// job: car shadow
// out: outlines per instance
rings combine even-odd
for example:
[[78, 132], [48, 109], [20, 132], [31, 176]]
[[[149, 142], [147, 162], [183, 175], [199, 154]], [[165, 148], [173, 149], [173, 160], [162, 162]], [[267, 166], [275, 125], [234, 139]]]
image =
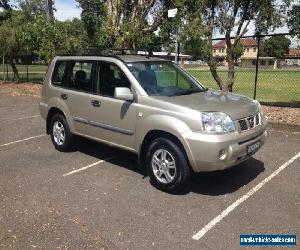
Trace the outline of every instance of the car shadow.
[[203, 173], [195, 173], [192, 179], [189, 192], [199, 193], [204, 195], [217, 196], [235, 192], [252, 181], [261, 173], [265, 171], [264, 163], [252, 157], [244, 162], [227, 170], [211, 172]]
[[76, 145], [76, 150], [85, 154], [91, 156], [100, 160], [104, 160], [107, 162], [120, 167], [130, 170], [139, 174], [143, 177], [147, 177], [147, 173], [144, 168], [140, 167], [138, 163], [137, 155], [133, 153], [115, 148], [114, 147], [110, 147], [104, 144], [93, 141], [83, 138], [78, 138]]
[[[235, 192], [252, 181], [261, 173], [265, 171], [264, 163], [254, 158], [251, 158], [246, 161], [234, 167], [221, 171], [199, 173], [195, 173], [191, 179], [191, 181], [187, 188], [183, 191], [178, 193], [171, 193], [174, 195], [185, 195], [189, 193], [195, 193], [212, 196], [217, 196]], [[92, 141], [82, 138], [80, 138], [77, 142], [76, 150], [85, 154], [99, 159], [99, 160], [103, 159], [112, 164], [140, 174], [142, 179], [143, 178], [147, 177], [147, 171], [137, 163], [137, 155], [132, 153], [107, 146], [103, 144]]]

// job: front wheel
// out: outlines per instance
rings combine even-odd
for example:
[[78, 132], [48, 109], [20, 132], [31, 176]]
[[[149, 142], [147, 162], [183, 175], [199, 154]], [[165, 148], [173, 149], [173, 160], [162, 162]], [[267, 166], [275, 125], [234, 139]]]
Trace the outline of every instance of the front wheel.
[[74, 136], [70, 131], [68, 124], [64, 116], [60, 114], [57, 114], [52, 117], [50, 127], [51, 125], [51, 136], [52, 142], [56, 149], [59, 151], [65, 152], [71, 150], [74, 145]]
[[189, 181], [191, 173], [190, 168], [184, 153], [180, 146], [176, 143], [168, 139], [164, 138], [156, 138], [151, 144], [148, 150], [146, 158], [146, 165], [149, 173], [150, 179], [153, 185], [162, 190], [169, 192], [176, 192], [181, 190], [186, 187]]

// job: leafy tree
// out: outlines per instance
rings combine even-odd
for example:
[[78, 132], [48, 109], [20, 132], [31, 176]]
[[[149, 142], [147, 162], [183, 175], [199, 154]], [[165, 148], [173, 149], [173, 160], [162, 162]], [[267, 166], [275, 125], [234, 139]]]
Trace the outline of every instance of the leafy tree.
[[289, 17], [288, 22], [288, 26], [292, 34], [297, 35], [299, 38], [300, 36], [300, 5], [294, 5], [290, 11], [289, 11], [288, 15]]
[[24, 47], [21, 41], [20, 36], [21, 30], [23, 25], [23, 21], [21, 12], [13, 10], [9, 18], [1, 23], [0, 28], [0, 50], [1, 54], [5, 55], [9, 58], [10, 64], [12, 68], [14, 74], [13, 79], [14, 82], [19, 82], [19, 75], [18, 70], [15, 64], [15, 63], [18, 58], [22, 53]]
[[[102, 43], [106, 43], [104, 42], [103, 41], [103, 35], [105, 38], [105, 30], [101, 29], [101, 26], [103, 23], [105, 12], [105, 5], [103, 0], [77, 0], [77, 1], [82, 9], [81, 18], [84, 24], [84, 27], [86, 31], [88, 37], [88, 41], [90, 45], [99, 45], [99, 41], [98, 43], [97, 40], [102, 40]], [[102, 34], [102, 39], [101, 38], [99, 39], [100, 34]]]
[[[199, 49], [198, 56], [207, 61], [213, 77], [221, 89], [226, 92], [232, 91], [235, 77], [235, 69], [234, 62], [236, 57], [237, 47], [241, 38], [246, 32], [251, 21], [255, 23], [256, 32], [262, 33], [267, 31], [270, 27], [275, 28], [282, 24], [284, 14], [290, 1], [285, 0], [283, 4], [279, 7], [274, 0], [263, 1], [259, 0], [215, 0], [211, 1], [199, 0], [187, 1], [189, 4], [183, 7], [190, 10], [182, 13], [188, 13], [182, 17], [185, 21], [183, 24], [183, 37], [184, 47], [189, 48], [194, 44], [203, 44], [203, 46], [195, 45]], [[228, 64], [228, 73], [225, 80], [221, 79], [217, 69], [218, 60], [212, 56], [212, 35], [216, 32], [225, 35], [226, 51], [226, 60]], [[200, 8], [195, 7], [200, 5]]]
[[47, 15], [48, 8], [47, 4], [47, 0], [19, 0], [17, 1], [19, 9], [21, 10], [24, 17], [24, 18], [28, 19], [32, 19], [35, 15]]
[[262, 49], [262, 54], [266, 56], [269, 56], [279, 58], [283, 57], [283, 56], [289, 52], [289, 49], [291, 42], [287, 37], [283, 36], [274, 36], [264, 41]]
[[46, 17], [52, 22], [53, 22], [54, 18], [54, 13], [53, 15], [54, 7], [54, 1], [46, 0], [17, 0], [18, 7], [22, 12], [25, 19], [26, 17], [26, 21], [33, 19], [36, 15], [42, 15]]
[[0, 22], [7, 19], [7, 17], [8, 19], [11, 11], [11, 7], [9, 3], [9, 0], [0, 0], [0, 9], [2, 9], [2, 11], [0, 11]]
[[27, 46], [28, 51], [27, 52], [28, 54], [35, 55], [49, 63], [53, 58], [54, 56], [58, 54], [71, 52], [78, 49], [81, 49], [86, 46], [85, 43], [84, 31], [82, 22], [78, 18], [71, 21], [59, 22], [61, 21], [54, 21], [54, 23], [50, 23], [42, 16], [35, 16], [35, 18], [24, 27], [22, 31], [22, 40]]
[[[152, 33], [158, 30], [158, 29], [166, 18], [168, 6], [170, 1], [166, 0], [141, 0], [137, 1], [129, 0], [104, 0], [100, 1], [94, 0], [77, 0], [80, 6], [83, 10], [82, 15], [82, 19], [85, 24], [86, 30], [91, 41], [95, 44], [99, 44], [99, 40], [101, 40], [101, 45], [116, 47], [122, 47], [137, 48], [143, 46], [152, 46], [153, 41], [155, 44], [159, 39]], [[96, 35], [98, 31], [101, 35], [101, 37]]]

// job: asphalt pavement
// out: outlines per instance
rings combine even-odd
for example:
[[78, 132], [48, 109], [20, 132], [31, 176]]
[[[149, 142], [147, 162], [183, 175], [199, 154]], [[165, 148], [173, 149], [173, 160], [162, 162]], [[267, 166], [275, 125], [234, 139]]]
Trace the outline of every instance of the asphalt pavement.
[[240, 234], [296, 234], [300, 239], [300, 156], [300, 133], [276, 130], [270, 130], [267, 142], [259, 152], [246, 162], [228, 170], [220, 172], [196, 174], [193, 178], [189, 189], [179, 194], [168, 194], [156, 189], [150, 183], [145, 171], [137, 165], [137, 157], [133, 154], [84, 139], [79, 139], [75, 151], [67, 153], [62, 153], [55, 150], [48, 135], [45, 135], [45, 122], [40, 118], [38, 108], [39, 98], [0, 96], [0, 249], [252, 249], [239, 244]]

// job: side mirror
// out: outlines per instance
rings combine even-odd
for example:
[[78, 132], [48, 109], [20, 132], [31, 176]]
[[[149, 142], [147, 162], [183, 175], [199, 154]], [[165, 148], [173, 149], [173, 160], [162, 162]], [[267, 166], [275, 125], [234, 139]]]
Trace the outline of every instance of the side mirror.
[[133, 101], [134, 99], [134, 97], [130, 89], [125, 87], [116, 87], [114, 93], [114, 97], [117, 99], [128, 101]]

